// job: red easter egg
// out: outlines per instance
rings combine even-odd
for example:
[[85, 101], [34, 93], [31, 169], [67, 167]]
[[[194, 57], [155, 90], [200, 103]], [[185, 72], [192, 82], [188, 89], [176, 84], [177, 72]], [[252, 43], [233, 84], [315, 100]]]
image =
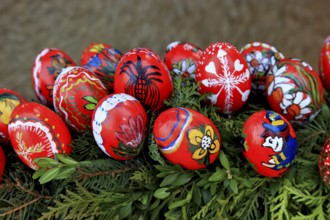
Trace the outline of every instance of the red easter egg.
[[319, 59], [319, 71], [320, 75], [323, 85], [328, 92], [330, 92], [330, 34], [323, 43]]
[[101, 80], [108, 90], [109, 92], [113, 92], [115, 70], [118, 63], [121, 58], [122, 54], [118, 49], [111, 47], [111, 45], [103, 43], [99, 43], [93, 42], [87, 46], [87, 47], [83, 52], [81, 56], [80, 66], [82, 66], [95, 73], [94, 74]]
[[0, 183], [2, 180], [2, 178], [5, 167], [6, 159], [4, 152], [2, 147], [0, 145]]
[[157, 146], [158, 145], [161, 152], [164, 156], [166, 158], [174, 164], [178, 164], [183, 168], [192, 170], [204, 168], [213, 163], [216, 159], [220, 150], [221, 140], [220, 135], [216, 127], [212, 122], [212, 121], [202, 114], [191, 109], [185, 108], [171, 108], [159, 114], [154, 123], [153, 132]]
[[202, 50], [198, 47], [188, 42], [182, 42], [176, 41], [171, 43], [167, 46], [166, 51], [164, 58], [165, 63], [172, 75], [172, 76], [176, 76], [181, 75], [184, 77], [191, 77], [195, 80], [195, 75], [198, 62], [202, 53]]
[[268, 44], [260, 42], [253, 42], [248, 44], [247, 44], [242, 48], [240, 52], [244, 57], [248, 64], [250, 73], [252, 78], [252, 91], [256, 94], [264, 94], [266, 89], [266, 76], [269, 71], [271, 71], [273, 66], [279, 61], [284, 59], [283, 54], [279, 52], [276, 48]]
[[219, 108], [220, 112], [226, 114], [230, 114], [242, 108], [249, 96], [251, 88], [251, 78], [248, 65], [244, 58], [234, 46], [228, 43], [213, 43], [204, 50], [198, 64], [196, 75], [196, 81], [201, 83], [198, 91], [202, 94], [207, 93], [212, 93], [209, 97], [211, 103]]
[[140, 101], [146, 109], [157, 110], [161, 109], [164, 105], [164, 101], [171, 97], [173, 89], [172, 80], [168, 69], [160, 57], [150, 50], [145, 48], [137, 48], [124, 54], [117, 66], [115, 74], [115, 82], [114, 89], [115, 93], [125, 93], [134, 97]]
[[41, 102], [43, 104], [48, 106], [52, 106], [53, 102], [53, 88], [56, 77], [59, 75], [63, 68], [70, 66], [76, 66], [75, 62], [64, 52], [58, 49], [54, 48], [45, 48], [42, 52], [38, 54], [34, 62], [32, 72], [32, 83], [34, 91], [37, 97]]
[[77, 132], [83, 132], [91, 128], [91, 118], [95, 107], [99, 100], [106, 96], [108, 93], [102, 82], [92, 72], [85, 68], [76, 66], [74, 67], [69, 67], [65, 68], [57, 78], [54, 85], [53, 93], [53, 103], [55, 111], [59, 114], [66, 123]]
[[267, 94], [266, 94], [268, 102], [272, 110], [277, 112], [282, 115], [292, 123], [303, 124], [310, 122], [316, 117], [321, 110], [324, 100], [324, 96], [323, 87], [320, 78], [310, 65], [298, 59], [286, 59], [277, 63], [273, 68], [272, 72], [269, 72], [266, 79]]
[[26, 165], [35, 170], [36, 170], [40, 167], [34, 162], [35, 158], [45, 157], [54, 158], [54, 154], [59, 153], [69, 154], [72, 150], [70, 145], [71, 141], [71, 135], [63, 120], [54, 112], [46, 106], [33, 102], [26, 102], [16, 107], [11, 115], [8, 127], [9, 135], [12, 146], [18, 156]]
[[22, 103], [26, 102], [25, 98], [23, 97], [18, 93], [12, 90], [7, 89], [3, 88], [0, 88], [0, 140], [4, 140], [7, 141], [9, 140], [8, 129], [8, 125], [10, 118], [10, 116], [15, 107], [21, 104]]
[[246, 121], [243, 126], [243, 153], [246, 158], [254, 169], [260, 174], [267, 177], [279, 177], [285, 172], [292, 163], [295, 157], [297, 149], [297, 144], [295, 132], [287, 119], [275, 112], [271, 111], [261, 110], [251, 115]]
[[96, 142], [102, 151], [109, 156], [117, 160], [128, 160], [137, 156], [142, 148], [146, 133], [148, 120], [146, 112], [141, 103], [135, 98], [127, 94], [121, 93], [109, 95], [100, 100], [95, 109], [92, 119], [92, 126], [94, 138]]
[[325, 142], [322, 148], [320, 155], [319, 154], [318, 165], [319, 171], [321, 178], [330, 189], [330, 137], [328, 137], [328, 138]]

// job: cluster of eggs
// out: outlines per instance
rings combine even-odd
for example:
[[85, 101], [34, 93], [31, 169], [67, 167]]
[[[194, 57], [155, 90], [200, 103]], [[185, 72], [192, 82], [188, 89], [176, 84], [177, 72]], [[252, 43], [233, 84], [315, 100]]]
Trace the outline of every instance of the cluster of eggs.
[[[264, 43], [256, 42], [246, 45], [239, 51], [230, 43], [218, 42], [210, 45], [204, 50], [188, 42], [173, 42], [168, 45], [163, 59], [147, 48], [136, 48], [124, 54], [107, 44], [92, 43], [83, 51], [79, 67], [65, 52], [55, 48], [46, 48], [36, 57], [32, 71], [33, 89], [41, 103], [29, 102], [13, 91], [0, 91], [0, 97], [6, 105], [1, 109], [0, 135], [10, 141], [17, 154], [25, 164], [34, 169], [39, 169], [34, 159], [40, 157], [53, 157], [57, 153], [71, 153], [71, 133], [80, 133], [91, 130], [97, 144], [104, 153], [117, 160], [128, 160], [138, 155], [146, 139], [148, 128], [148, 111], [155, 111], [158, 115], [153, 125], [153, 132], [155, 141], [163, 155], [170, 161], [187, 169], [203, 169], [216, 160], [221, 146], [220, 132], [208, 117], [194, 110], [182, 107], [164, 110], [164, 101], [171, 97], [173, 89], [172, 80], [179, 76], [190, 77], [200, 84], [198, 90], [201, 94], [208, 93], [209, 102], [217, 107], [221, 114], [230, 115], [240, 110], [245, 104], [252, 93], [266, 96], [272, 111], [261, 111], [254, 114], [243, 125], [243, 154], [259, 174], [276, 178], [286, 171], [295, 157], [297, 146], [295, 134], [290, 122], [303, 124], [313, 120], [319, 112], [323, 103], [323, 92], [322, 81], [326, 80], [329, 62], [322, 61], [323, 66], [321, 79], [311, 66], [301, 60], [284, 58], [274, 47]], [[328, 57], [329, 49], [323, 57]]]

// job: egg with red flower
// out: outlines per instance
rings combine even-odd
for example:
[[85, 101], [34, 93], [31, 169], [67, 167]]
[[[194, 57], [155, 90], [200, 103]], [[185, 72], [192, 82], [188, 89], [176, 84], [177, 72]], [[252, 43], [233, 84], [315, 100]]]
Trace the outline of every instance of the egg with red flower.
[[154, 123], [153, 130], [155, 141], [164, 157], [174, 164], [177, 164], [186, 169], [195, 170], [204, 168], [213, 163], [216, 159], [220, 150], [221, 142], [220, 134], [211, 120], [201, 113], [188, 108], [171, 108], [165, 111], [164, 111], [158, 115]]
[[99, 78], [95, 76], [92, 72], [85, 68], [76, 66], [74, 66], [65, 68], [57, 78], [54, 84], [53, 99], [53, 105], [55, 110], [69, 126], [77, 132], [81, 133], [90, 129], [91, 129], [91, 118], [95, 107], [99, 100], [106, 96], [108, 94], [107, 90]]
[[198, 90], [201, 94], [210, 93], [209, 97], [210, 103], [218, 107], [220, 112], [226, 114], [231, 114], [241, 109], [246, 102], [249, 96], [251, 88], [251, 77], [247, 62], [237, 49], [229, 43], [220, 42], [209, 45], [203, 52], [198, 63], [196, 74], [196, 81], [200, 83]]
[[122, 53], [117, 49], [108, 44], [103, 43], [99, 43], [93, 42], [87, 46], [87, 47], [83, 52], [81, 56], [80, 65], [88, 69], [94, 73], [103, 83], [110, 93], [114, 88], [114, 80], [115, 70], [120, 59], [121, 59]]
[[146, 134], [148, 120], [146, 112], [143, 106], [136, 98], [124, 93], [118, 93], [114, 94], [110, 94], [99, 101], [94, 111], [92, 119], [92, 126], [94, 138], [97, 144], [102, 151], [109, 156], [117, 160], [128, 160], [137, 156], [142, 148]]
[[287, 119], [274, 111], [262, 110], [251, 115], [245, 122], [243, 126], [243, 142], [242, 140], [243, 154], [253, 168], [261, 175], [268, 177], [278, 177], [288, 170], [296, 155], [297, 149], [297, 144], [295, 131]]
[[63, 51], [59, 49], [55, 48], [46, 48], [38, 54], [33, 64], [32, 75], [32, 81], [33, 89], [37, 97], [42, 104], [49, 106], [53, 106], [53, 89], [54, 83], [58, 75], [59, 75], [63, 68], [70, 66], [74, 66], [76, 65], [72, 58]]
[[32, 102], [26, 102], [16, 107], [11, 115], [8, 130], [11, 143], [14, 150], [23, 163], [36, 171], [39, 167], [34, 161], [35, 158], [46, 157], [53, 158], [56, 153], [69, 154], [72, 150], [71, 145], [71, 135], [64, 121], [57, 114], [47, 107], [38, 103]]
[[192, 44], [193, 43], [176, 41], [167, 45], [167, 46], [164, 58], [167, 67], [174, 77], [180, 75], [183, 77], [190, 77], [194, 79], [195, 79], [195, 75], [197, 67], [198, 61], [199, 60], [202, 53], [202, 50], [198, 47], [197, 46]]
[[137, 48], [126, 53], [119, 62], [116, 69], [114, 91], [116, 93], [126, 93], [138, 99], [147, 110], [160, 110], [164, 105], [164, 101], [168, 99], [172, 94], [173, 88], [171, 76], [169, 71], [165, 64], [157, 54], [150, 50], [145, 48]]
[[330, 34], [325, 40], [322, 45], [322, 47], [319, 59], [319, 71], [320, 75], [323, 85], [328, 92], [330, 92]]
[[267, 95], [266, 93], [267, 100], [272, 110], [278, 112], [291, 122], [299, 124], [305, 124], [313, 120], [320, 112], [324, 101], [324, 95], [322, 83], [319, 76], [311, 66], [307, 63], [298, 59], [286, 59], [279, 62], [273, 67], [273, 71], [268, 73], [266, 79]]
[[16, 107], [22, 103], [26, 102], [25, 98], [17, 92], [15, 91], [4, 88], [0, 88], [0, 139], [3, 140], [7, 141], [9, 140], [8, 129], [8, 125], [10, 118], [10, 116], [12, 112], [15, 108]]

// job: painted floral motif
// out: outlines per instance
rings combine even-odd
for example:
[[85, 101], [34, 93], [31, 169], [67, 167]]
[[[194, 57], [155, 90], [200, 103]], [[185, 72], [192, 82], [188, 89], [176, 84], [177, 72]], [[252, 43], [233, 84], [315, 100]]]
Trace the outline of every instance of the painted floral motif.
[[204, 128], [204, 124], [203, 126], [193, 128], [188, 131], [188, 138], [191, 148], [193, 152], [192, 158], [206, 165], [210, 165], [209, 159], [209, 155], [211, 154], [215, 154], [219, 151], [220, 147], [220, 142], [211, 125], [206, 125]]
[[173, 63], [173, 68], [172, 73], [177, 76], [177, 75], [181, 75], [184, 77], [189, 77], [189, 76], [195, 79], [196, 65], [192, 59], [187, 58], [183, 60], [181, 60], [177, 63]]
[[103, 44], [99, 43], [101, 44], [96, 44], [91, 47], [89, 51], [92, 52], [98, 53], [102, 52], [105, 48]]
[[249, 65], [250, 72], [252, 75], [256, 75], [257, 78], [266, 75], [263, 73], [267, 73], [272, 66], [275, 65], [276, 61], [275, 57], [274, 56], [266, 57], [268, 56], [263, 56], [263, 54], [261, 51], [257, 51], [254, 53], [250, 53], [245, 56], [245, 58]]
[[14, 95], [7, 93], [3, 93], [5, 94], [0, 95], [0, 122], [6, 125], [9, 123], [9, 119], [12, 112], [15, 107], [20, 104], [20, 100]]
[[84, 96], [83, 98], [86, 102], [87, 100], [87, 104], [84, 105], [84, 108], [88, 110], [93, 111], [95, 108], [98, 102], [98, 100], [93, 96]]

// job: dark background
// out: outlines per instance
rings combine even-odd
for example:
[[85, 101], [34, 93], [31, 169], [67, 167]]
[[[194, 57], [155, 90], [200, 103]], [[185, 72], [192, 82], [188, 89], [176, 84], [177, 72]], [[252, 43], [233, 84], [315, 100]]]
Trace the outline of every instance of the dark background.
[[90, 1], [68, 0], [46, 1], [37, 0], [33, 1], [23, 1], [1, 0], [0, 7], [0, 87], [4, 87], [18, 91], [25, 97], [30, 99], [35, 97], [32, 87], [31, 78], [32, 65], [36, 56], [45, 48], [54, 47], [63, 50], [79, 63], [81, 53], [89, 43], [96, 42], [107, 43], [120, 50], [124, 53], [136, 47], [147, 47], [163, 57], [167, 44], [173, 41], [187, 41], [203, 48], [214, 42], [229, 42], [239, 49], [246, 44], [255, 41], [261, 41], [273, 45], [287, 57], [294, 57], [299, 58], [309, 63], [318, 71], [318, 59], [322, 44], [325, 39], [330, 33], [330, 23], [329, 2], [325, 0], [299, 0], [294, 1], [280, 0], [265, 0], [261, 1], [253, 0], [228, 0], [224, 1], [216, 0], [189, 0], [184, 1], [174, 0], [139, 0], [133, 1], [123, 0], [119, 1], [111, 0], [106, 1], [100, 0]]

